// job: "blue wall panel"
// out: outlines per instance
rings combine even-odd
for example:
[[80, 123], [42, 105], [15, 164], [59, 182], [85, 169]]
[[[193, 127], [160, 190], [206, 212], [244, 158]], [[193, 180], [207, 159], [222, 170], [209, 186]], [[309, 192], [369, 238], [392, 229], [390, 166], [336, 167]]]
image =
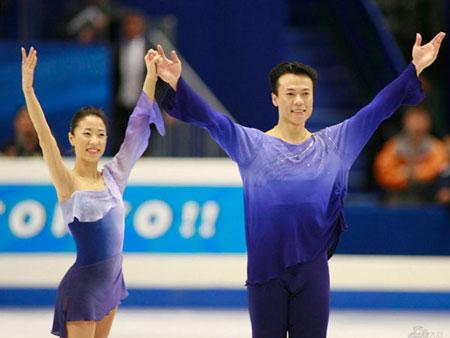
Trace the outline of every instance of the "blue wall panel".
[[[109, 115], [111, 94], [111, 76], [110, 53], [109, 47], [101, 45], [91, 46], [83, 46], [71, 43], [29, 42], [24, 47], [34, 46], [38, 51], [38, 62], [35, 75], [34, 87], [53, 132], [63, 152], [67, 153], [70, 149], [67, 137], [71, 116], [82, 106], [90, 105], [103, 108]], [[1, 60], [0, 65], [0, 100], [2, 104], [0, 108], [0, 147], [12, 136], [12, 123], [15, 112], [18, 107], [24, 104], [24, 100], [21, 88], [21, 67], [20, 44], [13, 42], [0, 42], [0, 49]]]
[[169, 1], [153, 0], [128, 0], [127, 4], [144, 9], [148, 15], [174, 15], [177, 19], [177, 47], [223, 103], [237, 119], [242, 124], [267, 130], [275, 123], [277, 114], [271, 103], [269, 85], [267, 76], [271, 68], [282, 61], [282, 36], [284, 29], [287, 6], [286, 1], [248, 0], [196, 0], [192, 1], [178, 0]]

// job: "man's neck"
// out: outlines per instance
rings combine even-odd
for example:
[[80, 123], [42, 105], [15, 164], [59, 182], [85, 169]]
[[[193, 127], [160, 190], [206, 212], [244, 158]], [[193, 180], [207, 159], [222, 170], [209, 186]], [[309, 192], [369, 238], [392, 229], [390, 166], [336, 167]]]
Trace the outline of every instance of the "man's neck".
[[288, 143], [296, 144], [300, 144], [311, 136], [311, 133], [306, 129], [304, 125], [300, 126], [294, 125], [281, 125], [279, 122], [275, 127], [268, 131], [267, 134], [278, 138]]

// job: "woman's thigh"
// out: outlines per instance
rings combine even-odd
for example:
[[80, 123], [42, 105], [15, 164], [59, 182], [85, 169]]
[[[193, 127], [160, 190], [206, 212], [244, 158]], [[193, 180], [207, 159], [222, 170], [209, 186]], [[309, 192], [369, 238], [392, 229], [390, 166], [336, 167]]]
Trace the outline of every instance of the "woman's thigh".
[[66, 322], [66, 326], [67, 330], [68, 338], [95, 338], [96, 322], [94, 321], [68, 321], [70, 322]]
[[100, 321], [98, 321], [96, 326], [95, 333], [95, 337], [93, 338], [107, 338], [109, 335], [114, 318], [117, 311], [117, 308], [113, 308], [107, 316]]

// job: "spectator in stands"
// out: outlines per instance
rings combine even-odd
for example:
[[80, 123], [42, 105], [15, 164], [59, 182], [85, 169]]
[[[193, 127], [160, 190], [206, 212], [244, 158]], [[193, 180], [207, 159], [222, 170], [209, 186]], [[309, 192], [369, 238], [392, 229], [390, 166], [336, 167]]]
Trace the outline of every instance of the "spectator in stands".
[[84, 24], [77, 33], [76, 38], [77, 42], [84, 44], [89, 44], [94, 43], [98, 41], [98, 36], [97, 32], [95, 28], [92, 24], [88, 23]]
[[10, 141], [2, 150], [2, 154], [9, 156], [33, 156], [41, 154], [41, 150], [36, 132], [28, 113], [26, 106], [21, 106], [17, 111], [13, 123], [14, 135]]
[[424, 107], [411, 107], [405, 113], [402, 120], [403, 130], [400, 134], [388, 140], [383, 147], [380, 153], [376, 156], [375, 163], [375, 173], [376, 179], [380, 186], [387, 191], [386, 198], [389, 203], [405, 203], [432, 202], [434, 199], [434, 185], [439, 174], [445, 165], [447, 156], [444, 144], [436, 138], [430, 135], [431, 121], [430, 117], [427, 111]]
[[121, 24], [121, 33], [120, 40], [115, 49], [115, 55], [113, 75], [114, 79], [113, 87], [114, 93], [113, 129], [114, 134], [112, 145], [112, 152], [115, 153], [120, 146], [123, 140], [128, 118], [133, 109], [141, 90], [144, 81], [145, 67], [143, 59], [146, 52], [151, 46], [146, 36], [146, 28], [147, 24], [145, 16], [141, 12], [129, 10], [123, 17]]
[[450, 205], [450, 134], [449, 134], [443, 138], [446, 145], [447, 153], [447, 164], [440, 174], [437, 182], [436, 201], [439, 203]]

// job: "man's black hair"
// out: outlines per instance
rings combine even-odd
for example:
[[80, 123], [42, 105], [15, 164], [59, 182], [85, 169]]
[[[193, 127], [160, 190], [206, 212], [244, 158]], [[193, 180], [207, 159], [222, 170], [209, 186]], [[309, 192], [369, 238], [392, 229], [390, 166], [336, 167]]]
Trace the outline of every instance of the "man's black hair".
[[303, 64], [299, 62], [286, 62], [277, 65], [273, 68], [269, 74], [269, 78], [272, 92], [277, 95], [278, 93], [278, 80], [282, 75], [287, 74], [291, 74], [306, 75], [311, 78], [314, 86], [317, 80], [317, 71], [309, 65]]

